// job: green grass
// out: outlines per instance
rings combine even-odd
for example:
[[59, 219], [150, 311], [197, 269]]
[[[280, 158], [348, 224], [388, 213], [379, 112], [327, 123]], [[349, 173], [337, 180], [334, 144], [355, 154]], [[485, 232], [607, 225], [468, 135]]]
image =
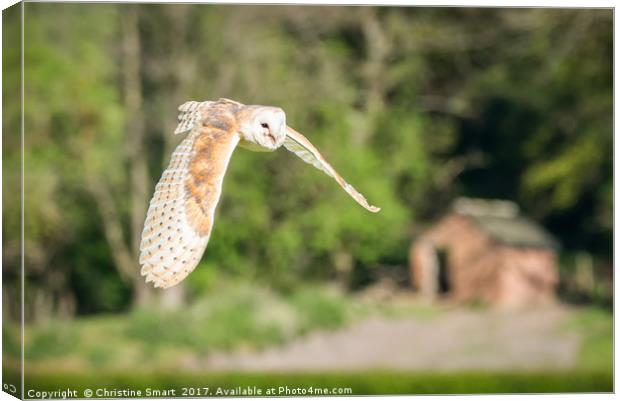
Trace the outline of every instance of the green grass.
[[291, 298], [291, 304], [298, 314], [299, 323], [299, 332], [304, 334], [317, 328], [326, 329], [334, 329], [344, 326], [348, 319], [348, 305], [345, 298], [334, 293], [317, 291], [317, 288], [305, 288], [293, 294]]
[[613, 321], [611, 312], [605, 309], [595, 308], [583, 308], [577, 312], [575, 316], [569, 320], [564, 328], [566, 330], [575, 330], [580, 334], [582, 338], [580, 346], [579, 365], [582, 369], [593, 370], [611, 370], [613, 366]]
[[[335, 330], [371, 315], [394, 317], [415, 316], [421, 319], [431, 319], [451, 312], [444, 307], [414, 303], [390, 304], [347, 297], [328, 287], [308, 286], [289, 293], [279, 293], [248, 284], [232, 283], [221, 286], [206, 297], [179, 311], [138, 310], [129, 314], [80, 318], [26, 327], [26, 357], [27, 387], [43, 390], [67, 386], [79, 389], [102, 386], [139, 389], [148, 387], [177, 388], [192, 386], [226, 387], [255, 386], [262, 388], [285, 386], [351, 387], [354, 394], [456, 394], [479, 393], [568, 392], [606, 392], [612, 390], [612, 317], [610, 313], [596, 308], [584, 308], [571, 313], [559, 330], [566, 330], [579, 336], [580, 348], [578, 370], [546, 372], [483, 372], [449, 373], [371, 371], [359, 373], [288, 374], [188, 373], [188, 366], [200, 367], [210, 352], [232, 350], [253, 350], [287, 342], [316, 330]], [[6, 327], [3, 333], [9, 344], [15, 341], [16, 330]], [[60, 367], [64, 373], [53, 373]]]
[[18, 359], [21, 355], [21, 332], [19, 324], [12, 324], [8, 319], [3, 322], [2, 331], [2, 340], [3, 352], [4, 354]]
[[33, 338], [29, 345], [29, 353], [36, 359], [52, 357], [60, 357], [65, 355], [72, 350], [74, 345], [79, 340], [78, 333], [68, 325], [60, 323], [54, 323], [43, 326]]
[[164, 367], [174, 365], [186, 357], [203, 357], [214, 351], [227, 351], [241, 349], [261, 349], [267, 346], [283, 343], [316, 330], [332, 330], [342, 327], [354, 319], [354, 301], [327, 287], [307, 286], [289, 294], [282, 294], [245, 283], [223, 283], [218, 290], [179, 311], [166, 311], [151, 309], [137, 310], [129, 314], [87, 317], [26, 327], [26, 360], [37, 366], [54, 366], [60, 364], [77, 370], [92, 368], [112, 368], [129, 369], [139, 364]]
[[312, 285], [301, 286], [290, 293], [280, 293], [246, 282], [222, 282], [213, 291], [179, 311], [167, 311], [152, 309], [137, 310], [125, 315], [100, 315], [26, 326], [26, 360], [37, 366], [64, 366], [78, 370], [92, 368], [104, 369], [109, 368], [128, 369], [145, 364], [163, 367], [175, 366], [188, 358], [201, 358], [215, 351], [254, 350], [285, 343], [317, 330], [335, 330], [372, 315], [393, 317], [412, 316], [431, 318], [441, 313], [441, 308], [430, 305], [396, 305], [367, 301], [345, 295], [331, 287]]
[[147, 388], [168, 389], [176, 389], [175, 396], [181, 396], [183, 387], [210, 388], [210, 396], [217, 396], [217, 388], [230, 389], [240, 387], [255, 387], [261, 389], [261, 395], [268, 395], [268, 389], [275, 388], [275, 392], [269, 395], [288, 395], [280, 392], [280, 387], [301, 388], [350, 388], [353, 395], [398, 394], [461, 394], [484, 393], [547, 393], [570, 392], [611, 392], [613, 388], [612, 372], [580, 371], [546, 373], [532, 372], [517, 373], [499, 372], [446, 373], [437, 374], [390, 371], [369, 371], [358, 373], [286, 374], [275, 373], [247, 374], [242, 373], [226, 374], [221, 373], [183, 374], [168, 373], [150, 374], [121, 373], [73, 374], [29, 374], [26, 383], [26, 389], [47, 390], [66, 388], [78, 390], [79, 395], [83, 394], [83, 390], [100, 388], [141, 390], [144, 394]]

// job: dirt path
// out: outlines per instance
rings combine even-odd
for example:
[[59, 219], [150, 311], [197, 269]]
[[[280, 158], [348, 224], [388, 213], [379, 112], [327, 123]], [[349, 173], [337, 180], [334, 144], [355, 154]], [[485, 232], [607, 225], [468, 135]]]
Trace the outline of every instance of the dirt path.
[[231, 354], [215, 354], [208, 358], [205, 367], [215, 370], [286, 371], [364, 370], [380, 368], [437, 371], [468, 369], [522, 369], [567, 368], [576, 364], [579, 341], [577, 334], [561, 327], [571, 313], [566, 309], [556, 305], [533, 310], [521, 311], [480, 311], [461, 309], [444, 312], [432, 318], [407, 317], [395, 318], [375, 317], [351, 326], [340, 331], [315, 333], [281, 347], [271, 348], [258, 353], [242, 352]]

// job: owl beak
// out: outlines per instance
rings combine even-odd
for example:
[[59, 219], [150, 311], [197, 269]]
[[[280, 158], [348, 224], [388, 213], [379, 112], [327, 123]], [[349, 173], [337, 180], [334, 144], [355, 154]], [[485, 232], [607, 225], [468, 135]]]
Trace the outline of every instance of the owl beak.
[[275, 146], [277, 142], [276, 139], [273, 134], [272, 135], [270, 131], [268, 134], [267, 132], [267, 135], [271, 140], [274, 146]]

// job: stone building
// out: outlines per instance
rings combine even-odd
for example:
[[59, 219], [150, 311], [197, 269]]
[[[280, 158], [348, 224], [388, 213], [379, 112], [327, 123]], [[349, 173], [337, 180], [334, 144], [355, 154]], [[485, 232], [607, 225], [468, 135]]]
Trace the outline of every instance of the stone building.
[[447, 298], [460, 302], [479, 301], [496, 305], [518, 305], [551, 301], [555, 299], [555, 292], [559, 277], [556, 251], [558, 247], [556, 240], [539, 225], [521, 215], [516, 204], [506, 201], [459, 198], [453, 203], [452, 210], [413, 242], [410, 249], [410, 276], [413, 286], [425, 297], [430, 299]]

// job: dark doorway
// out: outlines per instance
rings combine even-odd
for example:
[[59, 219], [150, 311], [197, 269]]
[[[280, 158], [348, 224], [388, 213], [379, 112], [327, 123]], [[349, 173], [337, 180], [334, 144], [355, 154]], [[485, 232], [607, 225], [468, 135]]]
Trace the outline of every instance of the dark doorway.
[[437, 252], [438, 274], [438, 294], [444, 294], [449, 293], [451, 289], [449, 273], [448, 262], [448, 252], [444, 249], [438, 249]]

